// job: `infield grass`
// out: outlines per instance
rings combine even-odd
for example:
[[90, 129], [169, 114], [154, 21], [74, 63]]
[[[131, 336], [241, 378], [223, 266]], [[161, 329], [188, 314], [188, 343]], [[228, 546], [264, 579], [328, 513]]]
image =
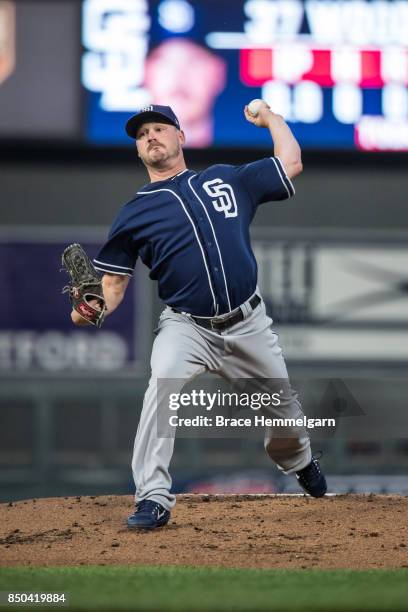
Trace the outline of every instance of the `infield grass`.
[[[408, 610], [408, 569], [355, 571], [349, 570], [263, 570], [183, 567], [89, 566], [83, 567], [31, 568], [24, 567], [0, 568], [0, 592], [65, 592], [70, 602], [66, 608], [59, 606], [60, 610], [133, 610], [173, 612], [226, 611], [258, 611], [262, 610], [283, 611], [369, 611], [386, 610], [397, 611]], [[8, 605], [4, 610], [27, 609], [28, 605], [18, 608]]]

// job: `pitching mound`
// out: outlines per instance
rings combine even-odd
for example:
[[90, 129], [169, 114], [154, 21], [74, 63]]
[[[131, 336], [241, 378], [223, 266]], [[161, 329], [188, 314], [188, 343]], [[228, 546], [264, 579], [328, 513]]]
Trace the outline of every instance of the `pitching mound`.
[[29, 565], [33, 566], [86, 565], [167, 565], [272, 568], [391, 568], [408, 567], [408, 499], [400, 496], [364, 495], [343, 495], [316, 500], [305, 496], [214, 496], [187, 495], [179, 497], [168, 526], [152, 532], [127, 530], [124, 521], [134, 508], [130, 496], [55, 498], [23, 501], [0, 505], [0, 566]]

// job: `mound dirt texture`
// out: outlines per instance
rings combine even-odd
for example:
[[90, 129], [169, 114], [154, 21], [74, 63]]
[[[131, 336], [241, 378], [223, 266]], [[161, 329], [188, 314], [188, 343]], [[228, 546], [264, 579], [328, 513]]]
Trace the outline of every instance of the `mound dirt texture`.
[[170, 522], [166, 527], [149, 532], [127, 530], [124, 519], [133, 511], [132, 498], [110, 496], [39, 499], [0, 504], [0, 566], [114, 565], [118, 564], [208, 566], [267, 568], [393, 568], [408, 567], [408, 498], [397, 496], [367, 495], [346, 495], [316, 499], [303, 496], [249, 496], [241, 495], [219, 496], [184, 495], [179, 497]]

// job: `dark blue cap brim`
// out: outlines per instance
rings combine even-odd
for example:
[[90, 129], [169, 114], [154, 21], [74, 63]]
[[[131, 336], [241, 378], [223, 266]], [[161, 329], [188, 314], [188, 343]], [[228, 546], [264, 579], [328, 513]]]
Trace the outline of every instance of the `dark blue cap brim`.
[[132, 138], [136, 139], [138, 129], [143, 123], [156, 121], [157, 122], [169, 124], [175, 126], [178, 130], [179, 126], [173, 121], [166, 116], [160, 113], [153, 111], [149, 111], [132, 116], [127, 122], [125, 128], [127, 135]]

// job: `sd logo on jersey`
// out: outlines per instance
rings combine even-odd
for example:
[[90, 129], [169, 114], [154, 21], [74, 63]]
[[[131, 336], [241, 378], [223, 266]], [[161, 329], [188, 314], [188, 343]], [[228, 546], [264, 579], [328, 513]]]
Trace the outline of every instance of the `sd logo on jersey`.
[[224, 182], [219, 178], [207, 181], [202, 185], [204, 189], [209, 196], [217, 199], [212, 199], [212, 204], [217, 212], [223, 212], [226, 218], [231, 217], [236, 217], [238, 214], [236, 199], [232, 186]]

